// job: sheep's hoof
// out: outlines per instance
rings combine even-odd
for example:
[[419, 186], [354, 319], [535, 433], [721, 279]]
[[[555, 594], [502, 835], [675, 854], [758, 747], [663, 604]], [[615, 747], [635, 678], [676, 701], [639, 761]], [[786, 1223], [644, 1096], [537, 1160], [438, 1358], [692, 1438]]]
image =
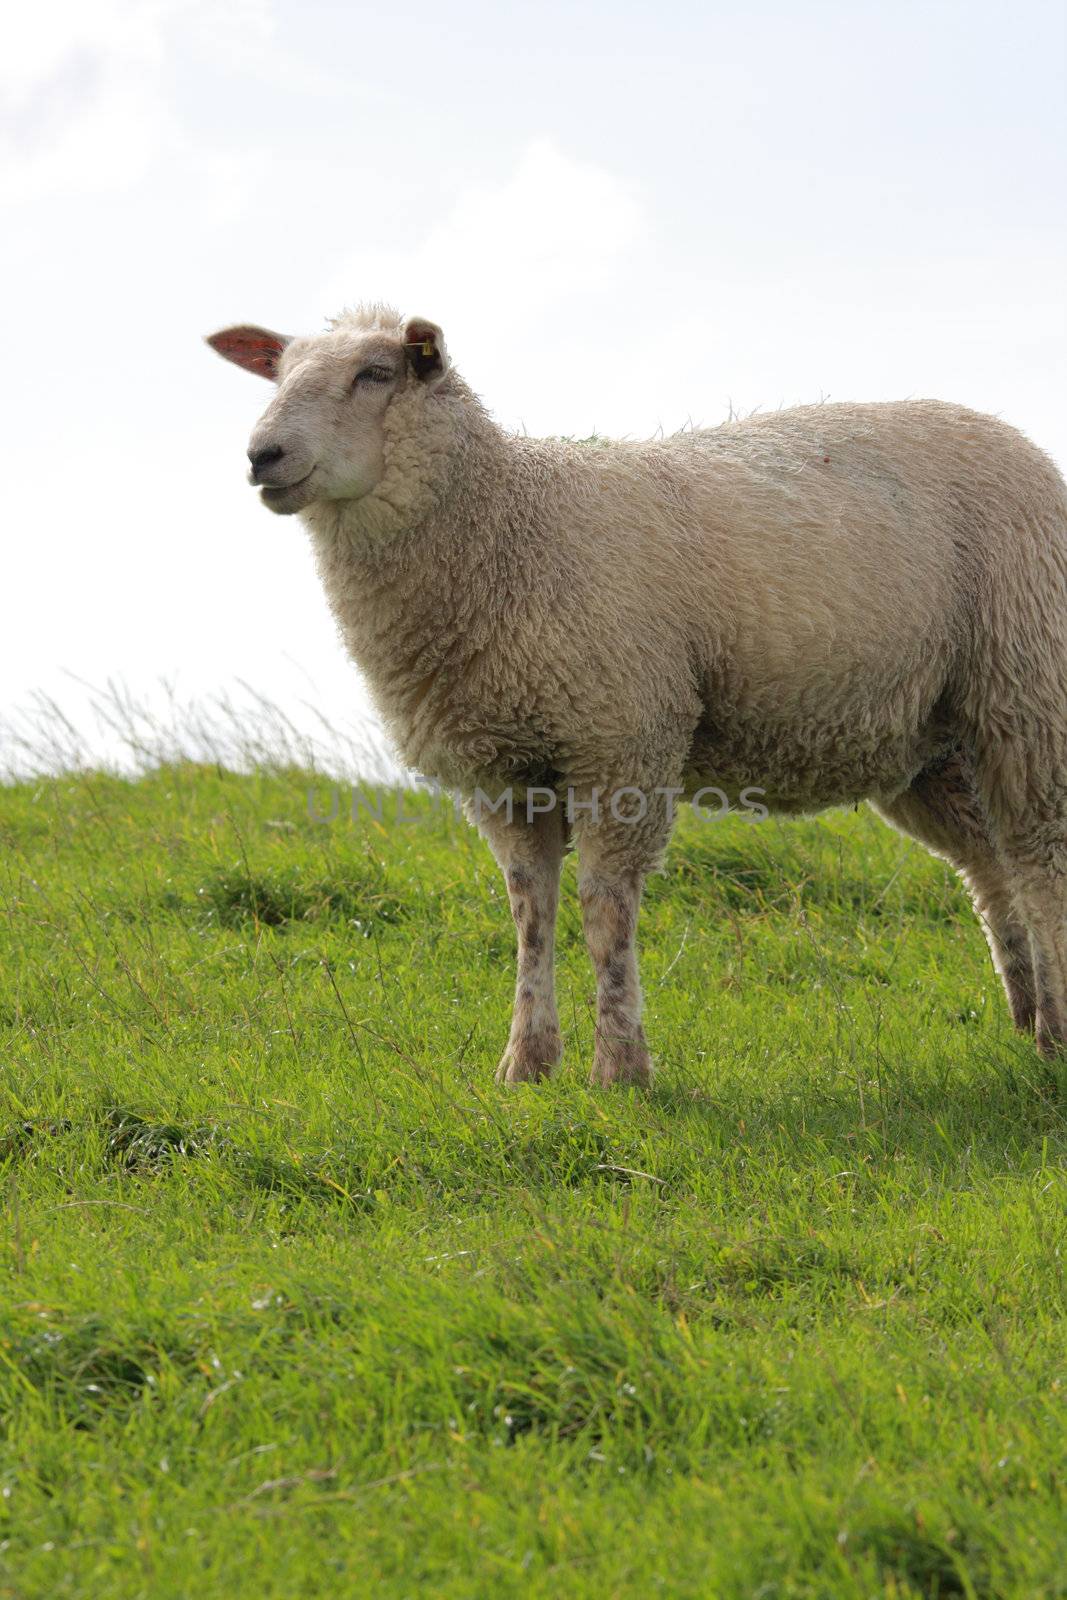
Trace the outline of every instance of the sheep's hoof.
[[519, 1041], [510, 1043], [501, 1060], [495, 1076], [495, 1082], [510, 1084], [539, 1081], [550, 1076], [562, 1053], [562, 1044], [558, 1035], [539, 1034]]
[[643, 1039], [631, 1040], [616, 1040], [598, 1043], [589, 1082], [593, 1087], [614, 1085], [642, 1087], [650, 1086], [653, 1074], [651, 1057]]

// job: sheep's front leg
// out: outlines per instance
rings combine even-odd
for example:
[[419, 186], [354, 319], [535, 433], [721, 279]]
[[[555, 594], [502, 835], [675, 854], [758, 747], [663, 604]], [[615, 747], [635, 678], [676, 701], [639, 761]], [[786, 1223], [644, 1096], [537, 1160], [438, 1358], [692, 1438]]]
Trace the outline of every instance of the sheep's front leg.
[[597, 990], [596, 1043], [591, 1083], [603, 1085], [614, 1083], [646, 1086], [652, 1079], [652, 1066], [641, 1023], [641, 997], [636, 946], [637, 919], [645, 876], [659, 866], [673, 824], [673, 797], [682, 790], [654, 786], [656, 779], [639, 788], [630, 780], [628, 786], [575, 796], [574, 825], [580, 863], [579, 888], [587, 946], [595, 970]]
[[582, 872], [579, 887], [587, 946], [596, 973], [597, 994], [596, 1041], [591, 1083], [602, 1085], [614, 1083], [644, 1085], [651, 1081], [651, 1060], [641, 1024], [641, 996], [636, 948], [636, 924], [642, 889], [642, 876], [636, 872], [608, 874]]
[[477, 820], [504, 872], [517, 936], [517, 977], [510, 1037], [496, 1074], [498, 1082], [512, 1083], [537, 1080], [550, 1074], [563, 1054], [555, 996], [554, 943], [560, 872], [567, 828], [561, 807], [535, 815], [528, 821], [516, 811], [513, 822], [491, 815]]
[[[585, 926], [585, 939], [597, 978], [597, 1044], [590, 1083], [651, 1083], [653, 1068], [641, 1023], [641, 986], [637, 968], [637, 914], [646, 877], [661, 865], [681, 789], [677, 774], [683, 764], [683, 751], [674, 762], [633, 763], [629, 773], [639, 773], [612, 787], [567, 791], [579, 862], [577, 885]], [[640, 772], [660, 774], [641, 784]], [[670, 777], [676, 787], [666, 787]]]

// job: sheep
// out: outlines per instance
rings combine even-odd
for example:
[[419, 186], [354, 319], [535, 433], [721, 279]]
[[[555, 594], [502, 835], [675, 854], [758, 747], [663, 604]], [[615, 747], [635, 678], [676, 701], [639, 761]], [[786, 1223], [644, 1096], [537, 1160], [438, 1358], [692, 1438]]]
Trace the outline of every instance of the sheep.
[[553, 943], [561, 862], [572, 841], [579, 855], [579, 896], [597, 995], [593, 1084], [650, 1082], [635, 940], [643, 881], [661, 866], [677, 802], [713, 784], [733, 799], [755, 790], [769, 811], [799, 814], [868, 798], [884, 818], [950, 862], [968, 883], [1015, 1021], [1047, 1055], [1067, 1046], [1067, 489], [1050, 460], [1016, 430], [990, 417], [935, 400], [805, 406], [648, 442], [570, 442], [505, 434], [451, 364], [441, 327], [376, 304], [343, 313], [316, 336], [288, 338], [257, 327], [233, 327], [208, 338], [216, 352], [278, 385], [249, 442], [250, 478], [271, 511], [303, 517], [333, 615], [405, 763], [462, 795], [504, 873], [517, 933], [517, 979], [511, 1030], [497, 1078], [510, 1084], [549, 1075], [563, 1054], [554, 990]]

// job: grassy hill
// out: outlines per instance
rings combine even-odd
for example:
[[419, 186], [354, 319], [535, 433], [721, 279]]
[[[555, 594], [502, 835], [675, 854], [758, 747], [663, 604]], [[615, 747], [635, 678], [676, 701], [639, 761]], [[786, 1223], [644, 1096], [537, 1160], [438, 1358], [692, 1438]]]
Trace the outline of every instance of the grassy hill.
[[495, 1089], [491, 1074], [507, 1034], [514, 941], [501, 881], [482, 843], [446, 813], [397, 818], [310, 821], [303, 775], [244, 777], [182, 765], [134, 782], [94, 776], [0, 788], [0, 1414], [0, 1597], [477, 1596], [1042, 1597], [1067, 1595], [1066, 1076], [1013, 1036], [977, 925], [949, 871], [863, 813], [792, 825], [682, 821], [665, 874], [650, 886], [641, 929], [649, 1034], [660, 1075], [651, 1095], [588, 1090], [592, 992], [569, 864], [561, 928], [560, 1000], [568, 1052], [557, 1080], [538, 1089]]

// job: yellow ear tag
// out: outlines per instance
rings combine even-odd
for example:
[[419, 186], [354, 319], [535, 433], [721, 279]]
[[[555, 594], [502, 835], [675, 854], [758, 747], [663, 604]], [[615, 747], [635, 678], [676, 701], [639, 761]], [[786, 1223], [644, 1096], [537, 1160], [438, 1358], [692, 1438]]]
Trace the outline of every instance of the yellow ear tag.
[[432, 341], [428, 339], [422, 342], [421, 353], [424, 357], [430, 357], [434, 352], [434, 347]]

